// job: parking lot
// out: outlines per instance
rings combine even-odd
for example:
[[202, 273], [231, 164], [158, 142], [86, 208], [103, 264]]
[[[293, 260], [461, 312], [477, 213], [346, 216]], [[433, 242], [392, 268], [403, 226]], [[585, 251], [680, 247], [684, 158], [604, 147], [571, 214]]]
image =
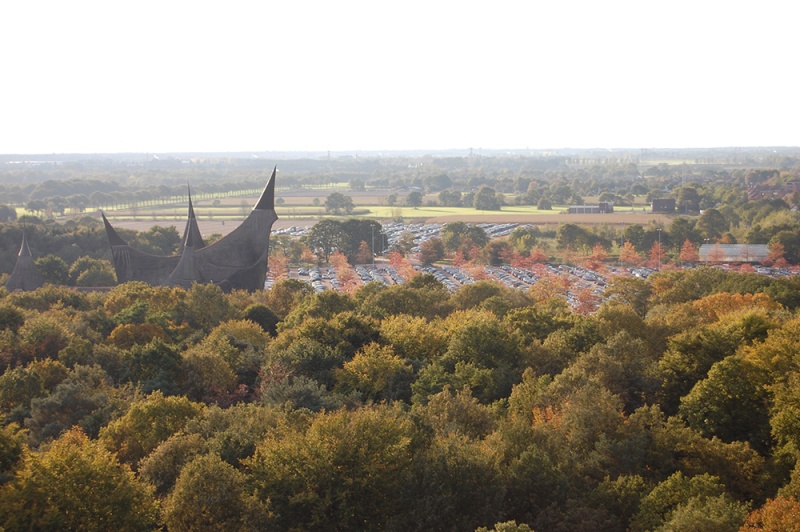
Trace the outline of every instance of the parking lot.
[[[563, 287], [564, 296], [573, 307], [585, 309], [596, 308], [604, 299], [605, 291], [611, 277], [619, 275], [645, 279], [657, 270], [645, 267], [628, 268], [607, 266], [602, 274], [579, 266], [552, 264], [540, 264], [531, 269], [513, 267], [507, 265], [472, 267], [467, 269], [452, 265], [424, 266], [415, 266], [416, 270], [433, 276], [450, 291], [456, 291], [462, 286], [472, 284], [478, 279], [494, 280], [510, 288], [528, 291], [545, 277]], [[414, 244], [412, 253], [418, 251], [420, 244], [431, 238], [439, 236], [443, 224], [403, 223], [391, 223], [382, 226], [389, 248], [398, 243], [404, 234], [412, 234]], [[331, 290], [343, 291], [345, 287], [332, 267], [295, 268], [290, 269], [287, 276], [309, 283], [316, 292]], [[392, 266], [380, 260], [376, 264], [355, 266], [351, 276], [359, 286], [374, 281], [385, 285], [402, 284], [404, 280]], [[486, 223], [478, 224], [491, 238], [506, 236], [518, 227], [528, 226], [515, 223]], [[298, 238], [308, 233], [310, 226], [291, 226], [272, 232]], [[756, 273], [774, 276], [790, 275], [788, 271], [757, 266]], [[274, 281], [269, 275], [264, 289], [268, 289]]]

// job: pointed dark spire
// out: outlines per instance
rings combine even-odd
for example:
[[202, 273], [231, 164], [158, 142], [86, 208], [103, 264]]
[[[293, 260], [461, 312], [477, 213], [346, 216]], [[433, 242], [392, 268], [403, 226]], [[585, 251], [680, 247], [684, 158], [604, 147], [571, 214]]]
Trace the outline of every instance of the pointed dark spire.
[[189, 188], [187, 184], [188, 201], [189, 205], [189, 209], [188, 216], [190, 220], [196, 218], [195, 213], [193, 207], [193, 203], [191, 197], [191, 193]]
[[18, 252], [18, 257], [32, 257], [31, 252], [28, 243], [26, 234], [23, 229], [22, 241], [19, 253]]
[[277, 169], [277, 165], [276, 165], [270, 178], [259, 200], [253, 210], [274, 210], [275, 198], [275, 182]]
[[191, 237], [192, 245], [195, 249], [199, 249], [205, 246], [197, 221], [192, 202], [190, 189], [187, 182], [188, 199], [189, 203], [187, 224], [179, 247], [178, 254], [182, 254], [185, 247], [189, 246], [189, 240]]
[[102, 211], [101, 214], [105, 228], [108, 240], [111, 247], [120, 246], [127, 246], [128, 244], [122, 239], [111, 225]]
[[21, 247], [15, 266], [5, 285], [6, 289], [13, 292], [17, 290], [26, 291], [34, 290], [44, 285], [44, 279], [36, 267], [28, 244], [25, 232], [23, 231]]

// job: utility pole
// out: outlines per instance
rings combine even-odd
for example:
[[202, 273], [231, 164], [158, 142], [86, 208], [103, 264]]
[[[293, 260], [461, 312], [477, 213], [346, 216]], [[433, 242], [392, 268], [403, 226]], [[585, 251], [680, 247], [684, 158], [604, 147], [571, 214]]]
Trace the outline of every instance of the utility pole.
[[661, 228], [657, 228], [658, 244], [658, 271], [662, 270], [661, 269]]

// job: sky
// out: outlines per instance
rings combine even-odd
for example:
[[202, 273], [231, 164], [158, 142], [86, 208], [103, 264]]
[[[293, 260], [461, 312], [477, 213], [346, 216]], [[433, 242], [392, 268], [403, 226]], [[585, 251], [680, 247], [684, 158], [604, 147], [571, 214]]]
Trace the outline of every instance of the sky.
[[800, 113], [797, 66], [796, 8], [791, 1], [692, 0], [580, 1], [347, 1], [61, 0], [22, 0], [0, 2], [0, 153], [157, 153], [229, 151], [369, 151], [462, 149], [667, 148], [800, 145]]

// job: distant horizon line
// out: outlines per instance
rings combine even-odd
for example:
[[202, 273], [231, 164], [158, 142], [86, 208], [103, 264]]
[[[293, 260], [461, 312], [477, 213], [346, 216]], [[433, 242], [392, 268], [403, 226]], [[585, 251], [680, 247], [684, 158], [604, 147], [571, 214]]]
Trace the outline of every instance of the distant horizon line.
[[397, 155], [406, 154], [423, 155], [427, 154], [454, 153], [473, 155], [494, 154], [517, 154], [528, 153], [540, 155], [549, 153], [578, 152], [603, 152], [608, 153], [623, 152], [628, 153], [633, 152], [644, 153], [652, 151], [683, 151], [687, 152], [704, 151], [771, 151], [800, 150], [800, 146], [788, 145], [760, 146], [747, 146], [668, 147], [621, 147], [609, 148], [603, 147], [581, 148], [566, 147], [554, 148], [484, 148], [480, 147], [427, 149], [423, 148], [413, 149], [345, 149], [330, 150], [308, 149], [278, 150], [206, 150], [128, 151], [90, 151], [52, 152], [22, 152], [0, 153], [1, 159], [20, 158], [35, 158], [68, 157], [127, 156], [148, 157], [167, 156], [171, 157], [182, 156], [210, 156], [235, 155], [258, 159], [262, 155], [274, 157], [281, 156], [336, 155], [357, 155], [361, 154], [378, 155], [388, 154]]

